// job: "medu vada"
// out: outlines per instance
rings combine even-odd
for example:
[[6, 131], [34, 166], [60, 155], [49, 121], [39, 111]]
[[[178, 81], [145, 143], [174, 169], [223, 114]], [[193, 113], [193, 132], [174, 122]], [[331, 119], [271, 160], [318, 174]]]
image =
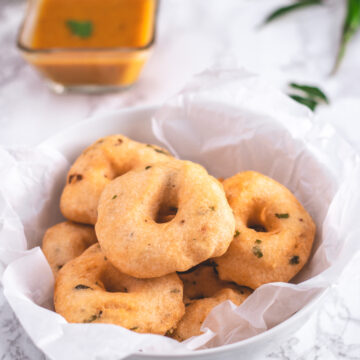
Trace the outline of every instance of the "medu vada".
[[200, 329], [204, 321], [213, 308], [225, 301], [228, 300], [232, 301], [235, 305], [240, 305], [251, 293], [249, 289], [236, 290], [228, 288], [223, 288], [211, 297], [191, 301], [186, 304], [185, 314], [178, 324], [174, 332], [174, 333], [170, 336], [179, 341], [183, 341], [193, 336], [201, 335], [201, 331]]
[[124, 273], [139, 278], [148, 278], [162, 276], [177, 271], [185, 271], [209, 258], [224, 254], [233, 238], [235, 223], [231, 208], [227, 202], [222, 185], [201, 166], [190, 161], [174, 160], [169, 162], [155, 164], [144, 169], [131, 171], [108, 184], [101, 195], [98, 208], [98, 220], [95, 227], [98, 239], [103, 251], [116, 268]]
[[213, 296], [215, 293], [225, 288], [231, 288], [235, 289], [239, 287], [236, 284], [230, 283], [219, 279], [215, 265], [211, 261], [206, 261], [185, 272], [179, 272], [178, 274], [184, 285], [184, 299], [187, 300], [201, 299]]
[[83, 151], [83, 152], [76, 160], [68, 172], [66, 184], [61, 197], [60, 204], [61, 211], [65, 218], [76, 222], [94, 225], [96, 222], [98, 201], [101, 193], [106, 185], [113, 179], [135, 168], [143, 168], [159, 161], [168, 161], [171, 156], [166, 150], [157, 146], [148, 144], [143, 144], [132, 140], [122, 135], [113, 135], [102, 138]]
[[78, 224], [69, 221], [65, 221], [55, 225], [48, 229], [45, 233], [42, 244], [42, 250], [55, 276], [62, 267], [69, 261], [83, 253], [88, 247], [97, 242], [96, 234], [93, 227], [88, 225]]
[[214, 259], [221, 279], [234, 282], [255, 289], [263, 284], [271, 282], [288, 282], [300, 271], [309, 258], [315, 235], [315, 225], [311, 217], [295, 197], [287, 188], [276, 181], [255, 171], [245, 171], [225, 180], [223, 184], [228, 201], [233, 210], [236, 222], [236, 228], [233, 240], [227, 252], [222, 256]]
[[113, 267], [101, 250], [99, 244], [94, 244], [81, 255], [69, 262], [60, 270], [56, 279], [54, 297], [55, 310], [71, 323], [106, 323], [115, 324], [140, 333], [164, 334], [173, 329], [184, 314], [183, 291], [183, 284], [176, 273], [157, 278], [143, 280], [134, 278], [124, 274]]

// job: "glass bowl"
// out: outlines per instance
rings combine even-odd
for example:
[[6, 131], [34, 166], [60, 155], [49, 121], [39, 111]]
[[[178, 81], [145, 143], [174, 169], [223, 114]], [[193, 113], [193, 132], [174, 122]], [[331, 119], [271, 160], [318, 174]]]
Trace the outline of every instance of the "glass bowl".
[[[58, 93], [70, 92], [97, 93], [126, 89], [137, 81], [143, 66], [149, 57], [150, 53], [155, 41], [156, 23], [158, 4], [158, 0], [142, 0], [149, 1], [153, 4], [153, 13], [146, 15], [154, 18], [144, 20], [150, 32], [148, 36], [149, 40], [140, 46], [112, 46], [108, 44], [104, 46], [95, 45], [86, 46], [87, 40], [83, 42], [84, 46], [73, 46], [75, 42], [82, 43], [79, 36], [69, 47], [65, 47], [62, 40], [60, 46], [48, 46], [44, 47], [34, 46], [34, 37], [36, 27], [41, 18], [38, 14], [44, 1], [60, 1], [58, 0], [29, 0], [25, 18], [19, 32], [17, 46], [25, 60], [31, 64], [46, 80], [51, 89]], [[102, 12], [111, 11], [111, 7], [102, 7]], [[91, 23], [83, 21], [82, 26]], [[72, 25], [71, 21], [64, 25]], [[100, 6], [106, 2], [99, 2]], [[110, 15], [114, 20], [114, 13]]]

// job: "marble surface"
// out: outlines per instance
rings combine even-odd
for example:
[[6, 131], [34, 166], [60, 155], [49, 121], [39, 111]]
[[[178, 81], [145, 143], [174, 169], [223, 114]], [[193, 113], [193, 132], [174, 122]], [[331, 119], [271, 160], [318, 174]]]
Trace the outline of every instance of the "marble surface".
[[[317, 121], [330, 121], [356, 148], [360, 150], [360, 39], [360, 32], [351, 44], [342, 67], [336, 76], [329, 76], [338, 44], [344, 8], [344, 0], [325, 1], [325, 5], [302, 11], [261, 29], [259, 25], [266, 14], [276, 6], [292, 2], [287, 0], [163, 0], [160, 9], [157, 43], [152, 57], [145, 67], [139, 82], [126, 92], [99, 96], [69, 95], [55, 95], [48, 90], [45, 83], [33, 69], [23, 61], [15, 46], [16, 36], [25, 8], [24, 2], [19, 0], [0, 0], [0, 116], [0, 145], [33, 145], [62, 129], [87, 117], [130, 106], [160, 103], [180, 89], [193, 74], [211, 65], [234, 66], [243, 66], [260, 73], [285, 90], [285, 86], [289, 81], [308, 82], [321, 85], [330, 97], [332, 105], [319, 107], [317, 111]], [[274, 343], [272, 351], [262, 355], [265, 359], [360, 359], [360, 256], [358, 255], [330, 290], [323, 304], [299, 331], [280, 344]], [[44, 355], [33, 345], [2, 296], [0, 295], [0, 360], [27, 359], [45, 359]]]

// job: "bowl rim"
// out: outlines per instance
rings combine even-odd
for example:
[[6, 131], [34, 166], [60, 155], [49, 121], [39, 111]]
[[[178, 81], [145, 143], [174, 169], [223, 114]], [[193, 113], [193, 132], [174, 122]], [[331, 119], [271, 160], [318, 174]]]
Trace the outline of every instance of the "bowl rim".
[[140, 51], [145, 51], [150, 49], [155, 43], [157, 35], [156, 33], [157, 27], [156, 23], [159, 15], [160, 0], [155, 0], [155, 9], [153, 27], [152, 32], [152, 36], [148, 43], [142, 46], [115, 47], [74, 47], [70, 48], [64, 47], [56, 47], [35, 49], [30, 46], [25, 45], [22, 41], [22, 37], [27, 19], [28, 19], [29, 11], [32, 5], [32, 1], [29, 1], [25, 14], [18, 31], [16, 39], [16, 46], [18, 49], [26, 54], [44, 54], [77, 53], [119, 53], [128, 53]]
[[[165, 353], [151, 353], [135, 352], [131, 354], [144, 358], [161, 358], [166, 359], [170, 357], [174, 359], [180, 359], [188, 356], [194, 358], [198, 357], [200, 358], [206, 355], [211, 355], [216, 353], [232, 351], [247, 345], [249, 345], [272, 336], [279, 332], [286, 327], [296, 322], [317, 307], [327, 294], [331, 285], [330, 286], [318, 288], [318, 292], [305, 306], [285, 320], [269, 329], [248, 338], [229, 344], [219, 346], [207, 349], [201, 349], [188, 352], [182, 352], [177, 354]], [[44, 140], [39, 143], [40, 146], [48, 146], [57, 150], [59, 145], [60, 140], [66, 138], [67, 133], [83, 127], [87, 124], [95, 122], [101, 122], [111, 117], [117, 116], [124, 117], [130, 114], [143, 113], [147, 113], [154, 114], [160, 107], [159, 103], [155, 105], [139, 105], [111, 111], [101, 114], [91, 116], [73, 125], [69, 126]], [[151, 122], [151, 116], [149, 120]]]

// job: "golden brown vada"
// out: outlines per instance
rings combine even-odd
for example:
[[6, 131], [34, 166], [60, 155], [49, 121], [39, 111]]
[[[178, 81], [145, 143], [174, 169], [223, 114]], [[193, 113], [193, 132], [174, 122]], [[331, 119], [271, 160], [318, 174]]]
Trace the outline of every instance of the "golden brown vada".
[[88, 225], [78, 224], [68, 221], [54, 225], [45, 232], [42, 244], [42, 250], [53, 272], [54, 276], [56, 276], [57, 272], [69, 261], [83, 253], [86, 249], [97, 241], [95, 232], [93, 227]]
[[185, 272], [180, 272], [178, 274], [184, 285], [184, 299], [189, 300], [199, 299], [204, 298], [210, 297], [222, 289], [227, 288], [231, 288], [236, 289], [239, 287], [236, 285], [219, 279], [215, 265], [211, 261], [206, 261]]
[[[115, 179], [105, 187], [99, 202], [97, 223], [95, 228], [102, 250], [112, 263], [122, 272], [138, 278], [148, 278], [161, 276], [177, 271], [185, 271], [210, 257], [223, 255], [232, 240], [235, 227], [234, 218], [221, 184], [201, 166], [189, 161], [174, 160], [166, 163], [157, 163], [146, 169], [135, 170]], [[162, 220], [167, 219], [166, 214], [173, 215], [167, 223]]]
[[68, 172], [66, 184], [61, 197], [60, 208], [63, 215], [68, 219], [76, 222], [95, 225], [97, 217], [97, 208], [100, 195], [106, 185], [113, 179], [135, 168], [144, 168], [159, 161], [168, 161], [171, 157], [169, 153], [164, 149], [154, 145], [140, 143], [132, 140], [122, 135], [113, 135], [102, 138], [83, 151], [83, 152], [76, 160]]
[[271, 282], [287, 282], [297, 274], [308, 260], [311, 250], [315, 235], [315, 224], [310, 216], [291, 192], [284, 186], [272, 179], [257, 172], [251, 171], [245, 171], [225, 180], [223, 184], [229, 204], [233, 210], [236, 221], [236, 228], [233, 240], [228, 250], [223, 256], [213, 259], [218, 266], [217, 268], [220, 278], [227, 281], [233, 281], [239, 284], [255, 289], [261, 285]]
[[55, 310], [69, 322], [76, 323], [107, 323], [119, 325], [131, 330], [142, 333], [164, 334], [174, 328], [184, 313], [183, 292], [183, 285], [176, 273], [157, 278], [144, 280], [137, 279], [124, 274], [114, 268], [101, 251], [99, 244], [94, 244], [81, 255], [69, 262], [60, 270], [56, 279], [54, 298]]
[[211, 297], [191, 301], [186, 304], [185, 314], [178, 324], [172, 336], [174, 338], [179, 341], [185, 340], [193, 336], [200, 335], [201, 331], [200, 329], [204, 321], [213, 308], [225, 301], [228, 300], [232, 301], [235, 305], [239, 305], [252, 293], [247, 289], [236, 290], [228, 288], [224, 288]]

